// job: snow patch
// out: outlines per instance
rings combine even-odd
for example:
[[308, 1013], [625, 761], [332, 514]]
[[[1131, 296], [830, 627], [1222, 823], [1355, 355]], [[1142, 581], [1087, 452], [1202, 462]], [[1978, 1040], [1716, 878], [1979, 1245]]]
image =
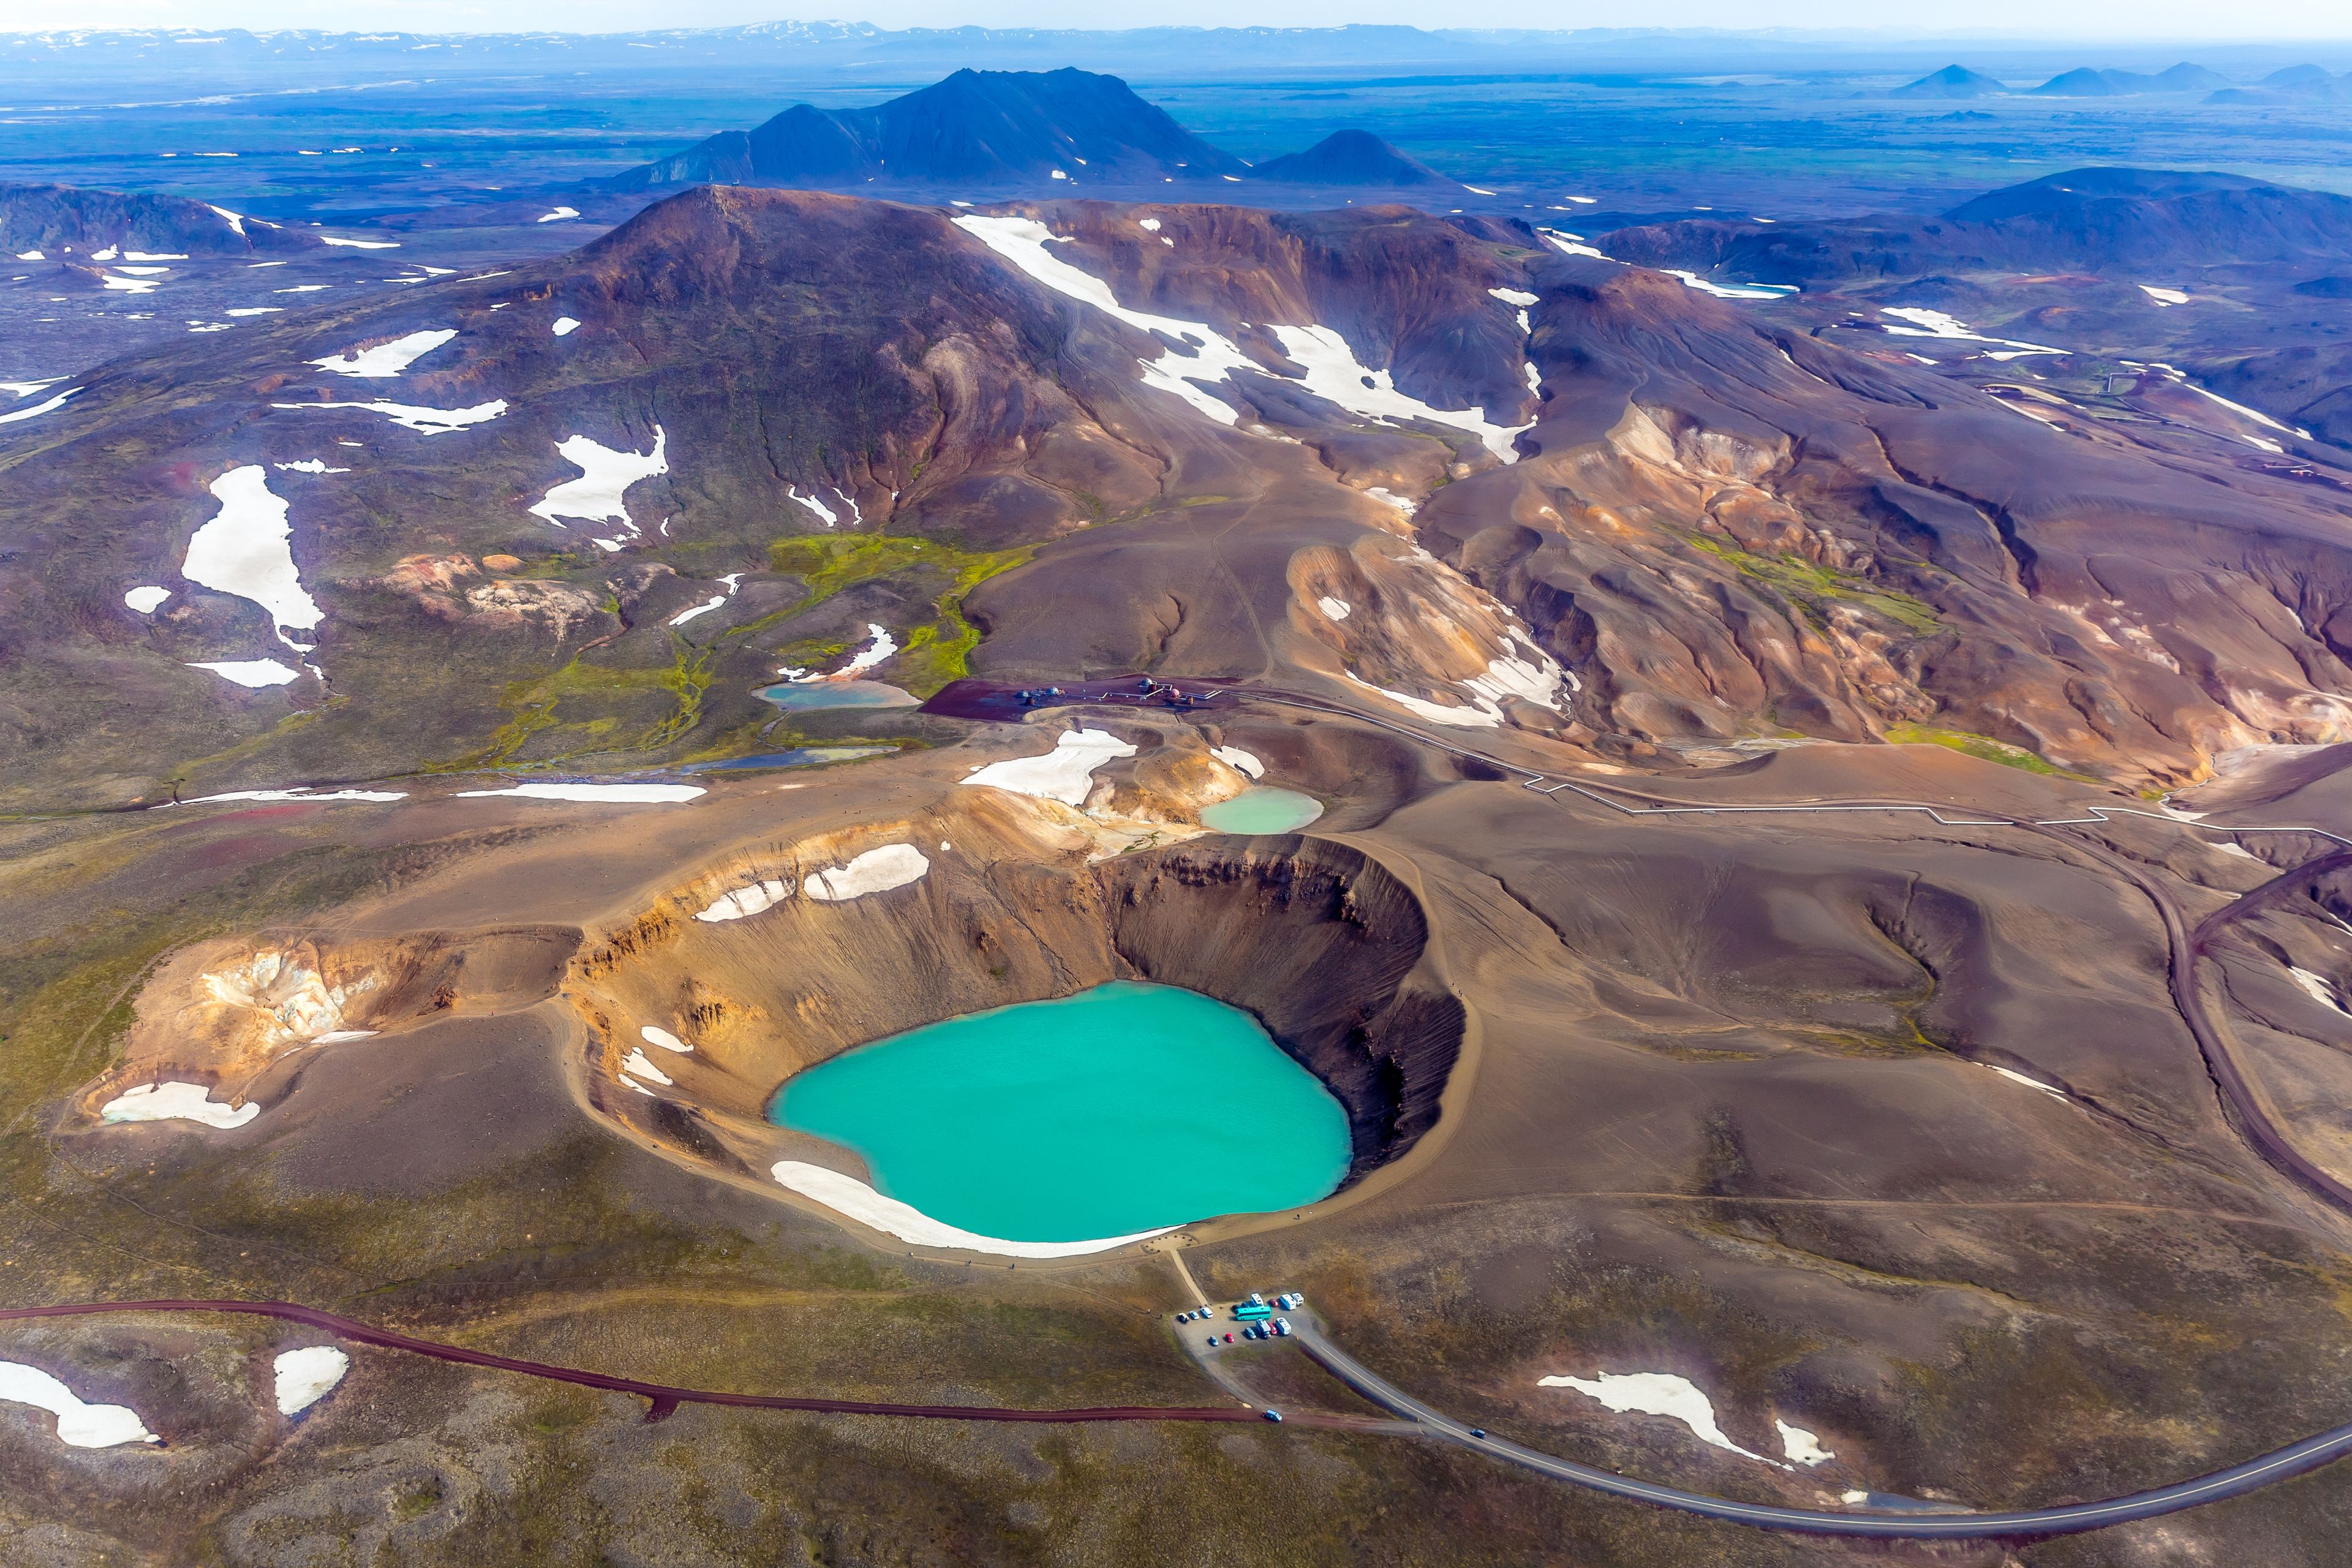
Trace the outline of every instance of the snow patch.
[[136, 1412], [121, 1405], [86, 1404], [58, 1378], [33, 1366], [0, 1360], [0, 1401], [26, 1405], [51, 1412], [57, 1418], [56, 1437], [66, 1446], [86, 1448], [102, 1448], [131, 1443], [158, 1443], [161, 1438], [147, 1430]]
[[2009, 1080], [2039, 1091], [2063, 1102], [2069, 1099], [2065, 1093], [2051, 1085], [2020, 1072], [1990, 1063], [1985, 1063], [1991, 1070]]
[[1379, 420], [1425, 420], [1471, 431], [1506, 464], [1517, 460], [1514, 439], [1531, 425], [1501, 426], [1486, 420], [1481, 411], [1444, 411], [1395, 389], [1391, 371], [1374, 371], [1360, 362], [1341, 333], [1322, 325], [1301, 328], [1277, 325], [1272, 328], [1286, 357], [1306, 368], [1303, 384], [1308, 392], [1352, 413]]
[[390, 378], [403, 374], [416, 359], [449, 342], [457, 335], [455, 328], [415, 331], [393, 341], [308, 362], [320, 370], [352, 377]]
[[189, 1082], [167, 1081], [133, 1087], [105, 1104], [100, 1111], [100, 1121], [110, 1125], [185, 1119], [216, 1129], [233, 1129], [251, 1121], [260, 1111], [257, 1103], [248, 1101], [238, 1108], [210, 1100], [207, 1087]]
[[54, 395], [37, 405], [0, 415], [0, 426], [28, 420], [56, 410], [82, 389], [78, 387]]
[[582, 324], [577, 319], [565, 316], [557, 319], [551, 325], [551, 333], [558, 337], [566, 336], [578, 329]]
[[351, 237], [320, 235], [320, 238], [326, 246], [367, 250], [377, 250], [401, 247], [398, 242], [362, 239]]
[[844, 901], [907, 885], [920, 879], [929, 869], [929, 860], [909, 843], [884, 846], [860, 854], [841, 867], [813, 873], [803, 887], [806, 897], [822, 901]]
[[912, 1245], [943, 1247], [1018, 1258], [1048, 1258], [1072, 1257], [1105, 1251], [1162, 1234], [1176, 1227], [1166, 1227], [1126, 1236], [1073, 1242], [1022, 1242], [985, 1237], [935, 1220], [903, 1202], [881, 1194], [867, 1184], [827, 1168], [802, 1162], [783, 1161], [772, 1166], [772, 1175], [779, 1184], [856, 1222]]
[[982, 785], [1057, 801], [1074, 806], [1082, 805], [1092, 784], [1092, 770], [1114, 759], [1136, 755], [1136, 747], [1100, 729], [1078, 729], [1059, 733], [1053, 751], [1038, 756], [1010, 759], [985, 765], [959, 782], [965, 785]]
[[1347, 602], [1329, 595], [1322, 595], [1318, 602], [1318, 606], [1328, 618], [1334, 622], [1344, 621], [1352, 612], [1352, 605]]
[[566, 205], [559, 205], [534, 221], [541, 224], [575, 218], [581, 216], [578, 208]]
[[339, 1384], [351, 1364], [347, 1353], [333, 1346], [313, 1346], [283, 1352], [273, 1363], [276, 1405], [282, 1415], [292, 1416], [310, 1407]]
[[679, 1054], [691, 1054], [693, 1048], [670, 1032], [654, 1026], [645, 1026], [640, 1030], [641, 1037], [647, 1042], [662, 1048]]
[[1539, 1387], [1568, 1387], [1595, 1399], [1614, 1412], [1653, 1415], [1681, 1422], [1704, 1443], [1769, 1464], [1775, 1462], [1733, 1443], [1717, 1426], [1709, 1399], [1693, 1384], [1680, 1375], [1645, 1373], [1621, 1374], [1603, 1372], [1591, 1381], [1570, 1376], [1546, 1376], [1537, 1380]]
[[502, 796], [583, 803], [633, 803], [643, 804], [682, 803], [708, 793], [702, 786], [679, 784], [568, 783], [522, 784], [504, 789], [455, 792], [460, 797], [488, 797]]
[[1782, 1444], [1785, 1458], [1794, 1464], [1812, 1468], [1835, 1458], [1834, 1453], [1822, 1447], [1816, 1434], [1776, 1418], [1775, 1426]]
[[658, 1068], [641, 1048], [633, 1048], [622, 1066], [625, 1071], [640, 1079], [666, 1087], [674, 1087], [674, 1080]]
[[127, 590], [123, 597], [127, 605], [136, 612], [142, 614], [152, 613], [172, 596], [172, 590], [161, 586], [144, 585]]
[[323, 613], [303, 587], [291, 552], [288, 504], [268, 489], [265, 470], [257, 464], [248, 464], [228, 470], [208, 487], [222, 510], [190, 538], [181, 574], [191, 582], [248, 600], [268, 612], [281, 641], [301, 652], [309, 649], [287, 636], [288, 629], [312, 631], [323, 621]]
[[2005, 359], [2042, 353], [2063, 354], [2072, 351], [2017, 341], [1995, 339], [1977, 332], [1948, 313], [1925, 308], [1886, 307], [1879, 313], [1912, 324], [1885, 326], [1885, 331], [1896, 335], [1995, 343], [2013, 352], [1988, 356]]
[[290, 788], [261, 789], [229, 792], [191, 798], [182, 804], [188, 805], [235, 802], [349, 802], [390, 803], [406, 798], [405, 793], [359, 789], [347, 789], [313, 794], [304, 785]]
[[665, 429], [656, 424], [655, 443], [648, 453], [611, 449], [585, 436], [573, 436], [557, 446], [558, 453], [583, 471], [580, 477], [555, 486], [529, 510], [562, 529], [561, 517], [590, 521], [617, 521], [635, 528], [625, 503], [625, 491], [638, 480], [667, 473]]
[[189, 667], [209, 671], [245, 688], [255, 689], [287, 685], [298, 679], [300, 672], [272, 658], [243, 661], [187, 661]]
[[1148, 333], [1160, 332], [1193, 347], [1189, 356], [1167, 348], [1154, 359], [1139, 362], [1146, 384], [1181, 398], [1208, 418], [1227, 426], [1238, 425], [1237, 410], [1194, 384], [1195, 381], [1223, 383], [1234, 370], [1260, 368], [1234, 342], [1207, 325], [1128, 309], [1118, 304], [1108, 284], [1047, 251], [1046, 245], [1057, 239], [1043, 223], [1027, 217], [972, 216], [951, 220], [1039, 283], [1094, 307]]
[[2300, 988], [2319, 1003], [2339, 1013], [2347, 1012], [2334, 987], [2325, 977], [2298, 966], [2290, 966], [2289, 973]]
[[381, 401], [363, 403], [325, 402], [302, 404], [273, 403], [272, 408], [341, 410], [380, 414], [404, 427], [426, 436], [450, 433], [499, 417], [509, 409], [505, 399], [498, 399], [462, 409], [439, 409]]
[[1219, 746], [1211, 749], [1211, 755], [1254, 780], [1263, 779], [1266, 770], [1261, 760], [1247, 751], [1233, 746]]
[[[699, 921], [716, 923], [738, 920], [764, 911], [779, 903], [790, 894], [793, 885], [785, 879], [765, 880], [722, 895], [694, 916]], [[673, 1044], [669, 1048], [683, 1048]]]
[[319, 475], [347, 473], [352, 471], [348, 467], [331, 467], [322, 460], [314, 458], [273, 464], [279, 471], [290, 471]]
[[2142, 284], [2137, 286], [2159, 307], [2183, 305], [2189, 302], [2189, 296], [2185, 291], [2174, 289]]

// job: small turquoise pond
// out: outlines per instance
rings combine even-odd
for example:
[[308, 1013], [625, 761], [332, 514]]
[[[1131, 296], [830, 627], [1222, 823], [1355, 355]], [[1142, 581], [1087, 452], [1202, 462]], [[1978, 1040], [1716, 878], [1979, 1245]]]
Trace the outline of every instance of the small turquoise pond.
[[867, 1162], [876, 1188], [933, 1218], [985, 1237], [1019, 1241], [1074, 1241], [1124, 1236], [1227, 1214], [1299, 1206], [1331, 1194], [1346, 1173], [1352, 1152], [1345, 1111], [1316, 1078], [1280, 1049], [1249, 1015], [1196, 992], [1154, 984], [1115, 981], [1063, 999], [1020, 1005], [943, 1021], [845, 1054], [789, 1079], [770, 1104], [770, 1121], [852, 1149]]
[[1268, 786], [1253, 786], [1230, 799], [1204, 808], [1201, 816], [1204, 826], [1220, 832], [1240, 835], [1276, 834], [1288, 832], [1309, 824], [1322, 815], [1322, 803], [1299, 792]]
[[787, 711], [804, 711], [835, 709], [887, 709], [917, 706], [919, 700], [908, 692], [885, 682], [856, 680], [819, 680], [802, 683], [779, 683], [758, 689], [756, 695]]

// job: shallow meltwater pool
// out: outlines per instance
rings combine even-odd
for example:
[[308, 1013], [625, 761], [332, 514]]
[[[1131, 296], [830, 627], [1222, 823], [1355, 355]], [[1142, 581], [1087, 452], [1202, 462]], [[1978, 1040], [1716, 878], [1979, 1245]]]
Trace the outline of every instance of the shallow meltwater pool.
[[1352, 1151], [1345, 1111], [1315, 1077], [1281, 1050], [1250, 1015], [1198, 993], [1162, 985], [1115, 981], [1063, 999], [1024, 1004], [942, 1021], [849, 1052], [788, 1079], [770, 1104], [771, 1121], [850, 1148], [865, 1159], [881, 1195], [976, 1237], [1051, 1244], [1132, 1236], [1230, 1213], [1266, 1212], [1328, 1196], [1345, 1175]]
[[778, 683], [760, 688], [754, 694], [787, 711], [806, 711], [835, 709], [894, 709], [919, 705], [919, 700], [899, 688], [883, 682], [850, 679]]
[[1263, 785], [1248, 788], [1234, 797], [1204, 808], [1200, 816], [1204, 826], [1220, 832], [1240, 835], [1283, 834], [1309, 824], [1321, 816], [1324, 807], [1315, 797], [1295, 791]]

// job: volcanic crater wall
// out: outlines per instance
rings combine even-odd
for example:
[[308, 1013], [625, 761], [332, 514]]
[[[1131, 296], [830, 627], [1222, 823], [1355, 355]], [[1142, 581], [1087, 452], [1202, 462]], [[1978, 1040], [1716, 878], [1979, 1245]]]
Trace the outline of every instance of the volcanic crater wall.
[[[590, 1033], [589, 1093], [597, 1109], [677, 1152], [756, 1173], [789, 1134], [767, 1125], [763, 1110], [778, 1085], [794, 1073], [858, 1046], [963, 1013], [1065, 995], [1118, 978], [1189, 987], [1254, 1013], [1284, 1049], [1318, 1075], [1348, 1111], [1353, 1142], [1349, 1183], [1407, 1152], [1437, 1121], [1440, 1097], [1461, 1049], [1464, 1009], [1423, 964], [1429, 928], [1417, 898], [1384, 867], [1347, 845], [1300, 837], [1202, 839], [1090, 864], [1080, 854], [1044, 855], [1020, 822], [970, 809], [882, 829], [867, 826], [700, 879], [583, 949], [564, 986]], [[789, 896], [751, 917], [713, 922], [694, 918], [732, 879], [790, 877], [807, 857], [838, 858], [888, 839], [920, 844], [931, 864], [919, 882], [841, 902]], [[657, 1094], [635, 1093], [622, 1073], [651, 1026], [693, 1048], [650, 1053], [667, 1082]]]

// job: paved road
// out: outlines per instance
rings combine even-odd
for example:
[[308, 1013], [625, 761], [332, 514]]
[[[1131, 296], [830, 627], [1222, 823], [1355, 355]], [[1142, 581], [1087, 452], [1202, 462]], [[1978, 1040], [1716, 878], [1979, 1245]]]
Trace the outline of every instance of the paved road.
[[1560, 1458], [1498, 1438], [1474, 1436], [1472, 1428], [1405, 1394], [1340, 1350], [1314, 1326], [1294, 1318], [1295, 1334], [1309, 1355], [1357, 1393], [1434, 1436], [1549, 1477], [1602, 1492], [1700, 1516], [1785, 1531], [1905, 1540], [2027, 1538], [2087, 1531], [2131, 1521], [2161, 1516], [2248, 1492], [2333, 1462], [2352, 1451], [2352, 1425], [2343, 1426], [2234, 1467], [2176, 1485], [2104, 1500], [2039, 1510], [2000, 1512], [1842, 1512], [1742, 1502], [1650, 1483]]
[[[1265, 1419], [1257, 1411], [1232, 1408], [1125, 1406], [1057, 1409], [893, 1404], [810, 1397], [754, 1394], [666, 1385], [504, 1356], [380, 1329], [326, 1311], [285, 1302], [231, 1300], [162, 1300], [123, 1302], [74, 1303], [0, 1310], [0, 1321], [142, 1313], [258, 1315], [318, 1328], [346, 1341], [642, 1397], [649, 1401], [647, 1421], [661, 1421], [683, 1403], [769, 1409], [988, 1422], [1076, 1423], [1156, 1421], [1250, 1423]], [[1354, 1429], [1363, 1424], [1349, 1417], [1302, 1417], [1301, 1424]]]

